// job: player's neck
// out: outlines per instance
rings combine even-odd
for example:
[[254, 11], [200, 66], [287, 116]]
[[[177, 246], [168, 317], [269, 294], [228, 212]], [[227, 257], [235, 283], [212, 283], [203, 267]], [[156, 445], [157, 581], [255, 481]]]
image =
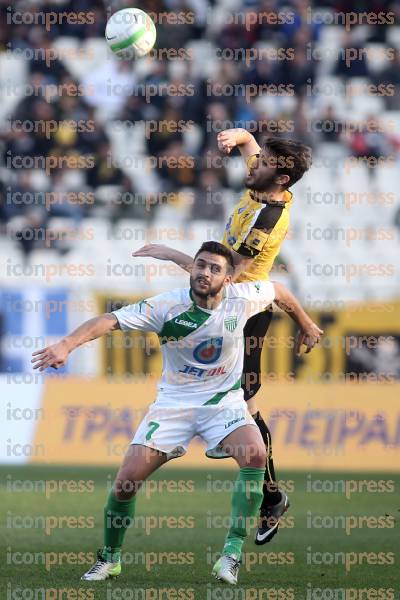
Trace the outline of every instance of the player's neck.
[[217, 308], [221, 303], [223, 299], [224, 295], [224, 291], [223, 289], [216, 295], [205, 298], [198, 295], [191, 289], [191, 296], [197, 306], [204, 309], [209, 310], [213, 310]]
[[283, 202], [286, 200], [285, 196], [286, 190], [283, 190], [275, 188], [269, 190], [261, 191], [251, 190], [251, 195], [252, 199], [258, 201], [256, 202], [271, 203]]

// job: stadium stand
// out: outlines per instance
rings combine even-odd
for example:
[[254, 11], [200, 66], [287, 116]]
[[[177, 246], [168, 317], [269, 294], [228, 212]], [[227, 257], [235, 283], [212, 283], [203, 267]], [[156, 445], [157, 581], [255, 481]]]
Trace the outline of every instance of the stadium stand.
[[[306, 3], [300, 0], [287, 1], [284, 8], [294, 14], [293, 24], [233, 23], [233, 16], [283, 9], [275, 0], [195, 2], [162, 2], [164, 11], [194, 12], [194, 23], [175, 27], [173, 40], [170, 25], [158, 24], [158, 48], [174, 47], [191, 57], [191, 61], [145, 58], [137, 63], [118, 61], [107, 51], [102, 29], [107, 13], [102, 1], [60, 0], [56, 2], [35, 2], [36, 10], [94, 10], [96, 17], [94, 24], [45, 28], [40, 25], [7, 25], [6, 3], [1, 1], [0, 60], [0, 245], [4, 258], [30, 265], [72, 261], [86, 251], [97, 263], [93, 286], [130, 289], [131, 278], [103, 278], [108, 258], [129, 264], [131, 251], [147, 241], [162, 242], [193, 252], [203, 240], [220, 236], [226, 216], [239, 196], [244, 169], [236, 154], [221, 168], [207, 165], [208, 158], [215, 155], [217, 133], [222, 127], [264, 124], [254, 132], [260, 140], [275, 120], [291, 121], [294, 130], [280, 134], [303, 140], [314, 148], [314, 167], [295, 188], [290, 235], [283, 247], [281, 259], [287, 266], [287, 274], [277, 273], [304, 298], [357, 300], [398, 297], [400, 277], [369, 277], [359, 273], [347, 281], [342, 268], [367, 262], [393, 263], [398, 251], [398, 196], [400, 132], [399, 79], [400, 27], [393, 26], [378, 34], [373, 27], [356, 28], [344, 36], [342, 26], [306, 23]], [[14, 155], [56, 157], [62, 155], [93, 158], [91, 169], [61, 168], [46, 170], [41, 162], [20, 170], [11, 160]], [[244, 83], [262, 86], [285, 84], [294, 82], [294, 95], [279, 96], [259, 92], [252, 98], [219, 92]], [[26, 131], [15, 123], [24, 123], [33, 116], [39, 121], [79, 120], [92, 123], [92, 130], [77, 132], [67, 123], [49, 135], [41, 131]], [[260, 55], [276, 47], [296, 49], [294, 63], [262, 59], [246, 60], [239, 50], [256, 49]], [[139, 276], [134, 284], [144, 294], [185, 280], [177, 275], [150, 283]], [[366, 58], [347, 66], [341, 55], [342, 48], [362, 44], [372, 50]], [[394, 94], [382, 97], [353, 92], [378, 82], [394, 80]], [[179, 240], [149, 240], [148, 229], [179, 227], [186, 234]], [[180, 169], [157, 168], [164, 157], [194, 156], [193, 166]], [[178, 118], [185, 122], [187, 131], [169, 131], [165, 125], [150, 133], [147, 125]], [[314, 9], [329, 16], [343, 4], [333, 0], [313, 3]], [[186, 86], [194, 92], [183, 97], [158, 92], [170, 84]], [[349, 131], [361, 119], [381, 125], [381, 132]], [[66, 58], [54, 60], [48, 68], [43, 50], [56, 49]], [[369, 168], [360, 160], [365, 155], [383, 158], [379, 167]], [[54, 93], [55, 86], [77, 86], [78, 96]], [[51, 243], [46, 242], [45, 229], [67, 232]], [[84, 192], [91, 202], [72, 202], [66, 195]], [[21, 243], [20, 231], [31, 231], [32, 241]], [[52, 192], [63, 198], [48, 205], [46, 198]], [[150, 0], [141, 7], [151, 12], [156, 4]], [[24, 10], [25, 2], [16, 0], [14, 10]], [[394, 61], [388, 60], [386, 50], [395, 48]], [[376, 239], [378, 229], [385, 229], [385, 240]], [[83, 282], [77, 278], [68, 284], [80, 286]], [[3, 268], [1, 285], [8, 285]], [[88, 231], [94, 232], [90, 243], [85, 237]], [[112, 8], [122, 8], [125, 2], [117, 2]], [[153, 97], [146, 96], [150, 89], [157, 91]], [[76, 230], [75, 239], [69, 239], [71, 230]], [[312, 269], [319, 262], [325, 269]]]

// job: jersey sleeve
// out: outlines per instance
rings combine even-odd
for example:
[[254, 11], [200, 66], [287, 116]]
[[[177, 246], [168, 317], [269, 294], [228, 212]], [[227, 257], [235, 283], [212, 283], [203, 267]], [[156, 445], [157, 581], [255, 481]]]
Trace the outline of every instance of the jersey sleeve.
[[163, 295], [159, 295], [139, 302], [122, 307], [122, 308], [112, 312], [117, 319], [121, 330], [126, 331], [134, 329], [146, 332], [152, 332], [159, 333], [163, 326], [166, 313], [168, 309], [167, 302]]
[[262, 251], [266, 249], [265, 247], [272, 243], [276, 243], [277, 239], [283, 240], [287, 232], [287, 227], [283, 228], [277, 228], [278, 222], [285, 208], [284, 202], [274, 205], [267, 205], [260, 210], [255, 220], [239, 238], [233, 247], [234, 250], [241, 255], [250, 258], [254, 258]]
[[231, 284], [229, 291], [231, 297], [241, 298], [247, 305], [247, 311], [250, 316], [259, 312], [261, 312], [273, 302], [275, 298], [275, 287], [271, 281], [261, 281], [245, 282], [241, 283]]

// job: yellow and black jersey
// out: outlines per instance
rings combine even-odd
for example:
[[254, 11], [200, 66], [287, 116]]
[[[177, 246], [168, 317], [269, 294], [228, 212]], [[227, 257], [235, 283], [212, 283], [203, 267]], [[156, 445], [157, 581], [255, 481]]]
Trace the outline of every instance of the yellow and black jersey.
[[[280, 202], [260, 202], [253, 199], [251, 190], [246, 190], [241, 197], [226, 225], [222, 243], [229, 248], [246, 257], [254, 258], [247, 271], [242, 272], [238, 278], [237, 282], [267, 280], [274, 261], [280, 250], [281, 244], [287, 233], [289, 225], [289, 212], [292, 201], [292, 194], [288, 190], [284, 194], [284, 200]], [[248, 167], [256, 155], [252, 155], [247, 162]]]

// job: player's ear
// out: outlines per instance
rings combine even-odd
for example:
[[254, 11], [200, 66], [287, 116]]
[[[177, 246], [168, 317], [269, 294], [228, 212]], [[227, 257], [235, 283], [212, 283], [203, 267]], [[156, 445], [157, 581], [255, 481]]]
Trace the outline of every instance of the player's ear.
[[276, 176], [275, 182], [280, 185], [286, 186], [290, 181], [290, 176], [288, 175], [281, 175], [277, 177]]

